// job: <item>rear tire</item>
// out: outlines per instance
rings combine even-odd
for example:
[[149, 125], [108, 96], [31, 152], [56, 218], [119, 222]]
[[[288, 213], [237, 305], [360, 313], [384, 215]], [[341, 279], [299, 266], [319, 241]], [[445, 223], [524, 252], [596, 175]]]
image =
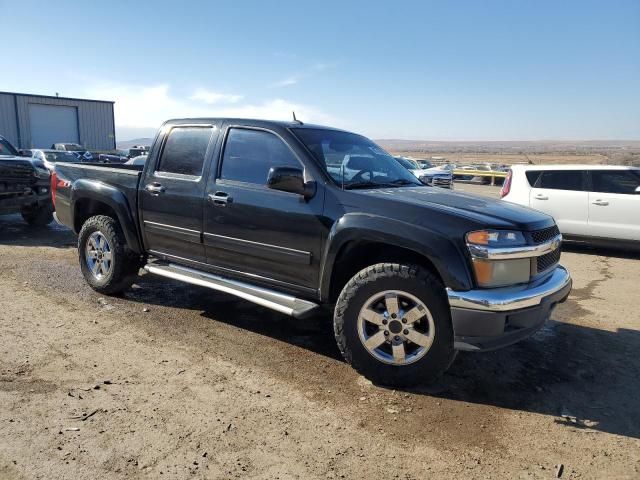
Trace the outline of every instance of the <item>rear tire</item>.
[[347, 362], [363, 375], [377, 384], [399, 387], [409, 387], [434, 381], [449, 367], [455, 357], [453, 330], [444, 286], [438, 278], [430, 272], [418, 266], [386, 263], [371, 266], [359, 272], [346, 285], [339, 296], [334, 313], [334, 332], [339, 349]]
[[95, 291], [107, 295], [117, 294], [130, 287], [137, 277], [141, 262], [140, 258], [128, 249], [124, 235], [118, 221], [108, 216], [98, 215], [88, 219], [83, 225], [78, 238], [78, 251], [81, 270], [86, 281]]
[[51, 205], [44, 205], [46, 206], [28, 207], [24, 208], [21, 212], [22, 217], [24, 221], [30, 225], [35, 226], [45, 226], [49, 224], [53, 221], [53, 210]]

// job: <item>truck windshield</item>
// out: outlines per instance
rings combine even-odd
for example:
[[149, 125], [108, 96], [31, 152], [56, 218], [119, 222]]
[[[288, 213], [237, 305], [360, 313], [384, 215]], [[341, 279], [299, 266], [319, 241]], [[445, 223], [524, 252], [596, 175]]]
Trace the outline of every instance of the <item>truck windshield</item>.
[[19, 154], [17, 150], [7, 141], [3, 138], [0, 138], [0, 155], [5, 156], [19, 156]]
[[400, 165], [395, 158], [371, 141], [363, 136], [347, 132], [325, 129], [303, 128], [293, 128], [292, 131], [311, 152], [334, 181], [345, 189], [393, 187], [412, 185], [418, 186], [422, 185], [415, 176]]

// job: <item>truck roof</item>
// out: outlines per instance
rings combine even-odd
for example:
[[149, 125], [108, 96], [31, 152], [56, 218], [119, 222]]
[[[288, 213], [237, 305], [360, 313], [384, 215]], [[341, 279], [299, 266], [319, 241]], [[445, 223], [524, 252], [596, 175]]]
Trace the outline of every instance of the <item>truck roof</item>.
[[345, 132], [347, 131], [337, 128], [315, 124], [309, 124], [301, 122], [291, 121], [285, 121], [258, 119], [240, 118], [202, 117], [196, 118], [179, 118], [167, 120], [163, 125], [176, 125], [188, 123], [195, 123], [220, 122], [226, 121], [233, 122], [237, 122], [238, 124], [259, 125], [266, 127], [295, 128], [323, 129], [330, 130], [341, 131]]

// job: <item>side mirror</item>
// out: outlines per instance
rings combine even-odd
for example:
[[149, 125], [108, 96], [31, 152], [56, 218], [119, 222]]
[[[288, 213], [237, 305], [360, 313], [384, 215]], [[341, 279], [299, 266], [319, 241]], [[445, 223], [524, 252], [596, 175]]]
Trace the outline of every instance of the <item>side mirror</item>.
[[291, 167], [272, 167], [269, 171], [267, 179], [267, 186], [272, 189], [301, 195], [307, 198], [311, 198], [315, 193], [316, 187], [314, 182], [305, 182], [303, 169]]

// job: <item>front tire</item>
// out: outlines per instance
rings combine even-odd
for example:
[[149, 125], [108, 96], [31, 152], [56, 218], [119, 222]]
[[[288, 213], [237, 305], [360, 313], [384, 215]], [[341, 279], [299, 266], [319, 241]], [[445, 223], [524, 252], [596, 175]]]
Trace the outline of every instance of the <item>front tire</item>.
[[438, 278], [430, 272], [419, 266], [385, 263], [371, 266], [359, 272], [346, 285], [339, 296], [334, 313], [334, 330], [337, 343], [346, 361], [363, 375], [378, 384], [399, 387], [408, 387], [431, 382], [439, 377], [450, 365], [455, 357], [453, 330], [444, 286]]
[[126, 240], [118, 222], [109, 216], [98, 215], [88, 219], [83, 225], [78, 238], [78, 251], [81, 270], [86, 281], [95, 291], [107, 295], [117, 294], [130, 287], [137, 277], [140, 266], [140, 259], [133, 254], [126, 246]]

